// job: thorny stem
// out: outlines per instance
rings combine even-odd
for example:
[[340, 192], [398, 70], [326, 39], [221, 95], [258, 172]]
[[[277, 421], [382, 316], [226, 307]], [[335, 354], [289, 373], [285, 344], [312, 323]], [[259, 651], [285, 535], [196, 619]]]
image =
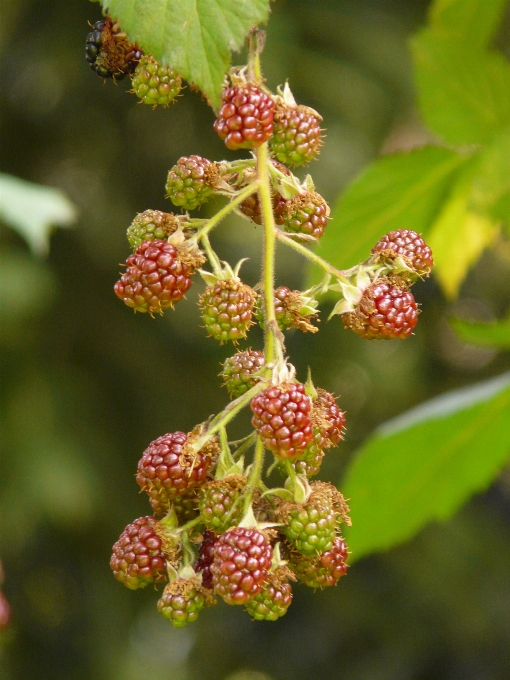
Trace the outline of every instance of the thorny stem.
[[217, 213], [212, 218], [207, 221], [207, 224], [196, 233], [193, 238], [197, 241], [201, 240], [203, 236], [208, 234], [214, 227], [236, 207], [247, 198], [257, 191], [258, 187], [258, 182], [254, 181], [237, 194], [234, 198]]
[[227, 405], [223, 411], [211, 420], [206, 430], [192, 445], [192, 449], [197, 452], [205, 445], [214, 434], [227, 425], [243, 408], [247, 406], [254, 396], [263, 391], [268, 386], [264, 381], [260, 381], [243, 395]]
[[279, 229], [275, 229], [275, 234], [276, 238], [292, 248], [333, 276], [340, 278], [343, 278], [356, 268], [356, 267], [346, 270], [338, 270], [325, 260], [299, 242], [291, 238]]
[[264, 459], [264, 447], [261, 438], [258, 436], [256, 444], [254, 458], [248, 481], [245, 488], [244, 499], [244, 515], [247, 512], [252, 502], [254, 490], [259, 486]]

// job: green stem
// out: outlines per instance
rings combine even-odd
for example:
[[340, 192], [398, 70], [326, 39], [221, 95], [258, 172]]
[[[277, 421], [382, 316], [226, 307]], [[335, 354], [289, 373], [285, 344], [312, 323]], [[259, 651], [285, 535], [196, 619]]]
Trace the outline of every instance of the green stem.
[[245, 488], [244, 499], [244, 515], [247, 512], [252, 502], [254, 490], [259, 486], [264, 459], [264, 449], [262, 441], [259, 436], [257, 439], [253, 463], [249, 478]]
[[194, 239], [198, 241], [202, 239], [204, 235], [206, 235], [225, 217], [236, 207], [246, 199], [258, 190], [258, 182], [256, 181], [246, 187], [241, 191], [226, 205], [208, 221], [206, 225], [203, 227], [195, 234]]
[[338, 270], [325, 260], [299, 242], [291, 238], [281, 231], [277, 229], [275, 233], [276, 238], [292, 248], [323, 269], [323, 270], [336, 277], [343, 278], [351, 270]]
[[221, 278], [222, 274], [222, 268], [219, 259], [210, 244], [209, 238], [207, 234], [202, 234], [201, 241], [203, 246], [205, 250], [214, 273]]
[[265, 338], [265, 365], [275, 362], [277, 351], [276, 334], [277, 324], [275, 315], [274, 292], [275, 246], [275, 226], [268, 168], [269, 159], [267, 142], [257, 149], [257, 172], [259, 183], [259, 196], [264, 228], [264, 239], [263, 254], [262, 277]]
[[187, 532], [194, 527], [202, 522], [202, 519], [200, 515], [199, 516], [178, 528], [177, 532], [180, 534], [184, 532]]
[[230, 403], [222, 412], [212, 419], [204, 433], [193, 443], [192, 447], [194, 451], [199, 451], [216, 432], [223, 428], [245, 407], [249, 404], [253, 397], [267, 388], [267, 383], [260, 381], [243, 395]]

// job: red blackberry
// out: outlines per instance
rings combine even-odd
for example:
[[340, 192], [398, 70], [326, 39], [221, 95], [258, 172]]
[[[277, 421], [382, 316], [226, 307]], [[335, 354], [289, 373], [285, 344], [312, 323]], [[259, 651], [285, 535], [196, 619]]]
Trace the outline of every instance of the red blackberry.
[[361, 336], [368, 339], [405, 339], [411, 334], [418, 321], [418, 309], [412, 293], [407, 288], [395, 285], [389, 280], [382, 279], [370, 285], [365, 291], [357, 307], [354, 311], [343, 313], [342, 318], [344, 326]]
[[246, 478], [241, 475], [235, 474], [226, 476], [222, 479], [215, 479], [202, 486], [199, 493], [199, 507], [202, 520], [205, 526], [219, 534], [223, 533], [228, 529], [240, 523], [244, 513], [243, 504], [240, 500], [242, 491], [246, 484]]
[[138, 464], [136, 479], [140, 487], [148, 494], [155, 511], [162, 514], [167, 512], [176, 498], [189, 496], [192, 490], [206, 482], [208, 471], [213, 464], [219, 450], [219, 445], [216, 439], [212, 439], [198, 452], [194, 452], [191, 447], [194, 438], [182, 432], [177, 432], [166, 434], [153, 441], [145, 451]]
[[249, 84], [243, 86], [234, 86], [227, 89], [223, 92], [222, 105], [217, 119], [214, 124], [214, 128], [229, 149], [254, 149], [262, 145], [273, 134], [273, 119], [275, 106], [273, 100], [255, 85]]
[[292, 602], [292, 588], [289, 582], [285, 578], [281, 578], [276, 574], [270, 572], [266, 580], [263, 585], [261, 592], [253, 596], [246, 606], [246, 610], [251, 617], [257, 620], [263, 620], [274, 621], [286, 614], [288, 608]]
[[132, 90], [139, 98], [144, 103], [154, 107], [158, 105], [167, 106], [175, 99], [182, 89], [182, 79], [180, 75], [170, 67], [165, 67], [156, 60], [153, 56], [145, 55], [140, 60], [135, 70], [132, 80]]
[[[372, 255], [377, 259], [382, 259], [393, 260], [397, 257], [401, 257], [406, 265], [418, 276], [428, 276], [432, 270], [433, 264], [432, 252], [423, 239], [417, 232], [405, 229], [401, 229], [390, 232], [381, 238], [372, 250]], [[406, 272], [398, 272], [402, 275]]]
[[341, 537], [335, 537], [332, 548], [321, 555], [315, 556], [306, 556], [292, 551], [289, 565], [299, 580], [308, 586], [314, 588], [322, 588], [335, 585], [341, 577], [346, 574], [348, 565], [346, 563], [348, 554], [346, 545], [344, 541]]
[[[244, 215], [248, 217], [256, 224], [261, 225], [262, 223], [262, 217], [260, 201], [257, 193], [254, 193], [246, 199], [239, 205], [239, 209]], [[279, 225], [283, 225], [285, 220], [285, 212], [287, 201], [278, 193], [274, 193], [272, 199], [273, 212], [275, 224]]]
[[194, 210], [207, 201], [213, 193], [213, 185], [214, 179], [218, 172], [214, 163], [197, 155], [186, 157], [181, 157], [169, 172], [166, 185], [166, 194], [173, 204], [186, 210]]
[[262, 440], [265, 448], [273, 452], [276, 457], [284, 459], [300, 456], [305, 450], [308, 444], [312, 439], [312, 422], [310, 418], [311, 400], [306, 394], [303, 385], [296, 383], [288, 383], [278, 386], [271, 386], [252, 399], [250, 406], [253, 413], [252, 425], [258, 433]]
[[[303, 474], [309, 478], [317, 475], [320, 471], [321, 464], [325, 454], [324, 453], [320, 445], [322, 442], [322, 437], [315, 427], [313, 427], [314, 435], [312, 440], [308, 445], [303, 454], [298, 458], [292, 460], [292, 465], [295, 471], [299, 474]], [[281, 466], [282, 473], [286, 474], [286, 468]]]
[[287, 538], [290, 543], [299, 553], [315, 555], [331, 550], [336, 534], [337, 523], [340, 517], [348, 520], [347, 513], [348, 508], [341, 494], [330, 484], [323, 482], [313, 482], [311, 486], [312, 491], [307, 501], [302, 504], [285, 502], [278, 507], [276, 515], [278, 520], [284, 525], [279, 529]]
[[137, 45], [129, 42], [125, 33], [121, 31], [119, 24], [113, 21], [109, 16], [93, 24], [93, 30], [86, 37], [86, 58], [93, 70], [102, 78], [112, 78], [120, 80], [133, 71], [142, 56], [142, 52], [138, 49]]
[[318, 155], [322, 145], [320, 124], [321, 118], [316, 112], [305, 106], [290, 106], [281, 101], [277, 101], [274, 119], [274, 132], [269, 144], [273, 153], [278, 160], [288, 165], [299, 166], [306, 164], [315, 159]]
[[345, 414], [339, 408], [333, 395], [322, 388], [316, 390], [317, 396], [312, 403], [312, 412], [311, 417], [314, 425], [321, 437], [320, 448], [329, 448], [337, 445], [342, 440], [345, 423]]
[[330, 211], [327, 203], [317, 192], [307, 192], [297, 195], [286, 202], [284, 228], [286, 232], [306, 235], [317, 239], [322, 236], [326, 227]]
[[199, 613], [204, 607], [215, 603], [215, 600], [210, 591], [206, 589], [202, 586], [197, 578], [180, 579], [166, 586], [162, 595], [157, 604], [158, 611], [177, 628], [181, 628], [195, 621], [198, 617]]
[[200, 305], [202, 312], [202, 319], [209, 336], [213, 337], [222, 342], [230, 340], [234, 342], [245, 338], [249, 329], [253, 324], [252, 317], [254, 305], [257, 295], [254, 290], [237, 279], [228, 279], [226, 280], [218, 280], [215, 284], [208, 286], [200, 298]]
[[155, 517], [148, 516], [137, 519], [126, 527], [118, 540], [114, 545], [110, 565], [116, 579], [131, 589], [143, 588], [151, 583], [158, 583], [166, 579], [165, 557], [162, 547], [162, 541], [156, 532], [157, 521]]
[[211, 567], [214, 557], [214, 547], [217, 540], [216, 534], [212, 531], [206, 530], [203, 536], [203, 540], [200, 544], [198, 558], [194, 568], [197, 574], [201, 574], [203, 587], [213, 590], [213, 582], [212, 578]]
[[117, 296], [136, 311], [162, 314], [166, 310], [173, 307], [184, 295], [191, 286], [191, 277], [195, 270], [191, 265], [182, 261], [175, 246], [160, 239], [155, 239], [151, 241], [144, 241], [126, 261], [127, 270], [115, 285], [114, 290]]
[[169, 236], [176, 231], [180, 224], [179, 219], [172, 213], [167, 213], [155, 210], [147, 210], [142, 213], [138, 213], [127, 231], [127, 238], [132, 249], [135, 250], [141, 245], [143, 241], [165, 240]]
[[264, 367], [264, 357], [263, 352], [255, 350], [249, 349], [240, 352], [225, 360], [221, 374], [224, 380], [224, 384], [231, 398], [236, 398], [243, 395], [252, 387], [256, 384], [257, 378], [252, 375]]
[[246, 604], [255, 595], [261, 592], [263, 583], [267, 578], [268, 572], [271, 566], [273, 550], [266, 536], [261, 532], [255, 529], [236, 527], [230, 529], [219, 537], [214, 547], [214, 558], [211, 568], [215, 592], [224, 599], [227, 604]]

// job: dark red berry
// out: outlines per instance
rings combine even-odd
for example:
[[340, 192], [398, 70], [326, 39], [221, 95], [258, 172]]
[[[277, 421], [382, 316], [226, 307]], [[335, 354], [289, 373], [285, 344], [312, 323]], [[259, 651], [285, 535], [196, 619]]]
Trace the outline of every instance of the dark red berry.
[[201, 585], [199, 579], [195, 578], [188, 579], [180, 579], [166, 586], [162, 595], [157, 604], [158, 611], [177, 628], [183, 627], [197, 620], [199, 613], [204, 607], [215, 603], [215, 600], [211, 593]]
[[126, 527], [118, 540], [114, 545], [110, 565], [116, 579], [131, 589], [142, 588], [152, 583], [158, 583], [165, 580], [166, 576], [165, 556], [163, 552], [162, 541], [156, 532], [158, 522], [155, 517], [148, 516], [137, 519]]
[[274, 119], [274, 133], [270, 141], [270, 147], [273, 153], [278, 160], [288, 165], [300, 166], [308, 163], [318, 156], [322, 144], [321, 135], [320, 120], [315, 111], [305, 106], [290, 106], [279, 102], [276, 107]]
[[224, 380], [224, 384], [228, 391], [231, 398], [237, 398], [245, 393], [256, 384], [257, 380], [254, 374], [262, 369], [264, 365], [264, 357], [263, 352], [256, 350], [249, 349], [240, 352], [225, 360], [221, 374]]
[[312, 413], [311, 417], [315, 427], [318, 431], [321, 437], [320, 448], [329, 448], [337, 445], [343, 439], [343, 432], [345, 425], [345, 413], [339, 408], [333, 395], [322, 388], [316, 390], [317, 396], [312, 403]]
[[303, 385], [296, 383], [288, 383], [278, 386], [271, 386], [252, 399], [250, 406], [253, 413], [252, 425], [258, 433], [262, 440], [265, 448], [273, 452], [275, 456], [283, 459], [294, 458], [302, 454], [313, 437], [312, 428], [312, 422], [310, 418], [311, 400], [306, 394]]
[[344, 541], [341, 537], [335, 537], [332, 548], [321, 555], [315, 556], [307, 556], [294, 552], [291, 553], [291, 557], [289, 561], [290, 566], [299, 580], [308, 586], [314, 588], [322, 588], [335, 585], [341, 577], [346, 574], [348, 566], [346, 562], [348, 554], [346, 545]]
[[405, 229], [400, 229], [390, 232], [381, 238], [372, 250], [372, 254], [379, 258], [394, 259], [399, 256], [403, 259], [405, 263], [417, 276], [428, 276], [432, 270], [433, 264], [432, 252], [423, 239], [417, 232]]
[[[239, 209], [244, 215], [248, 217], [256, 224], [261, 225], [262, 223], [262, 211], [258, 194], [254, 193], [246, 199], [239, 205]], [[283, 225], [285, 220], [285, 212], [287, 201], [278, 193], [274, 193], [272, 199], [273, 213], [275, 224], [279, 225]]]
[[8, 627], [11, 619], [11, 609], [9, 604], [3, 592], [0, 589], [0, 631]]
[[270, 572], [266, 580], [263, 585], [261, 592], [253, 596], [246, 606], [246, 610], [251, 617], [257, 620], [263, 620], [274, 621], [286, 614], [288, 608], [292, 602], [292, 588], [289, 582], [275, 574]]
[[206, 588], [213, 590], [213, 582], [212, 578], [211, 567], [214, 557], [214, 546], [217, 540], [216, 534], [212, 531], [206, 530], [203, 535], [203, 539], [199, 546], [199, 553], [197, 561], [194, 568], [197, 574], [201, 574], [202, 580], [202, 585]]
[[181, 157], [169, 172], [166, 185], [166, 192], [173, 204], [186, 210], [194, 210], [206, 202], [212, 195], [214, 178], [217, 174], [216, 165], [207, 159], [197, 155], [186, 157]]
[[382, 279], [367, 287], [357, 307], [354, 311], [342, 314], [343, 325], [366, 339], [406, 339], [412, 332], [418, 321], [418, 309], [412, 293], [404, 287], [399, 287], [388, 281]]
[[248, 330], [254, 322], [252, 320], [253, 310], [257, 295], [253, 289], [236, 279], [227, 279], [208, 286], [200, 298], [200, 305], [202, 312], [202, 318], [209, 335], [222, 342], [231, 341], [235, 342], [246, 337]]
[[178, 431], [164, 435], [153, 441], [145, 451], [138, 464], [136, 479], [139, 485], [149, 496], [154, 505], [155, 511], [162, 514], [168, 512], [174, 500], [180, 497], [187, 497], [197, 487], [205, 483], [208, 471], [213, 464], [219, 449], [219, 445], [215, 439], [209, 441], [200, 451], [196, 452], [190, 447], [194, 439], [182, 432]]
[[308, 192], [298, 195], [286, 202], [284, 228], [286, 232], [306, 235], [317, 239], [322, 236], [327, 225], [329, 214], [329, 206], [321, 196], [315, 192]]
[[223, 92], [222, 105], [217, 119], [214, 124], [214, 128], [229, 149], [253, 149], [262, 145], [273, 134], [273, 119], [275, 106], [273, 100], [255, 85], [249, 84], [243, 86], [234, 86], [227, 89]]
[[166, 310], [173, 307], [184, 295], [191, 286], [191, 277], [194, 271], [191, 265], [181, 260], [175, 246], [159, 239], [151, 241], [144, 241], [126, 261], [127, 270], [115, 285], [114, 289], [117, 296], [136, 311], [162, 314]]
[[246, 604], [255, 595], [261, 592], [263, 583], [267, 578], [268, 572], [271, 566], [273, 550], [268, 540], [264, 534], [256, 529], [237, 527], [230, 529], [219, 537], [214, 547], [214, 558], [211, 568], [215, 592], [231, 605]]

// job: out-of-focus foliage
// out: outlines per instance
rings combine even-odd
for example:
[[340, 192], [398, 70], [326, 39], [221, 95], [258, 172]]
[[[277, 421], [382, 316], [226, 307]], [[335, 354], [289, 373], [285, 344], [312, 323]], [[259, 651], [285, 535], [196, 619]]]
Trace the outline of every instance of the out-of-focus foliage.
[[[227, 397], [218, 377], [221, 362], [234, 351], [205, 337], [196, 304], [201, 285], [195, 283], [183, 305], [162, 319], [135, 315], [114, 297], [112, 286], [129, 251], [124, 232], [138, 211], [170, 208], [163, 195], [167, 172], [180, 156], [196, 153], [218, 161], [228, 152], [212, 130], [213, 112], [191, 90], [165, 111], [137, 105], [126, 81], [103, 84], [83, 59], [87, 22], [100, 19], [100, 5], [86, 2], [7, 0], [0, 29], [2, 150], [4, 172], [65, 191], [80, 210], [76, 229], [55, 232], [47, 262], [33, 258], [22, 239], [9, 229], [0, 228], [0, 551], [6, 574], [4, 589], [13, 610], [13, 622], [0, 647], [0, 678], [8, 680], [139, 680], [140, 676], [157, 680], [311, 680], [341, 676], [356, 680], [500, 680], [510, 666], [508, 632], [510, 625], [510, 500], [508, 472], [446, 523], [432, 523], [407, 544], [357, 562], [336, 588], [314, 593], [299, 585], [289, 614], [276, 623], [251, 622], [239, 608], [215, 606], [191, 627], [176, 631], [156, 612], [154, 590], [132, 593], [113, 579], [108, 564], [112, 545], [128, 522], [150, 511], [134, 480], [137, 460], [148, 443], [165, 432], [188, 429], [224, 407]], [[297, 99], [321, 112], [328, 137], [318, 162], [309, 167], [319, 192], [332, 202], [376, 155], [408, 151], [433, 140], [417, 116], [408, 38], [426, 23], [427, 0], [275, 0], [262, 64], [271, 89], [288, 78]], [[321, 323], [320, 334], [287, 336], [287, 348], [303, 380], [310, 364], [315, 384], [335, 392], [347, 414], [346, 441], [324, 458], [323, 479], [340, 479], [351, 454], [378, 425], [439, 394], [503, 374], [510, 369], [509, 353], [464, 343], [451, 330], [450, 317], [486, 324], [506, 314], [510, 281], [510, 248], [503, 232], [464, 278], [456, 302], [445, 300], [434, 279], [416, 285], [422, 311], [415, 335], [402, 343], [370, 343], [344, 331], [338, 319]], [[234, 218], [213, 234], [214, 246], [232, 263], [250, 251], [251, 259], [243, 267], [248, 284], [258, 280], [260, 229]], [[279, 248], [277, 285], [303, 288], [303, 261]], [[510, 55], [508, 5], [491, 49]], [[496, 186], [492, 180], [482, 194], [483, 211], [506, 213], [504, 181], [493, 205], [483, 197]], [[411, 199], [408, 210], [410, 229], [419, 218]], [[246, 423], [240, 418], [231, 435], [243, 434]], [[254, 349], [261, 346], [256, 333], [250, 341]], [[451, 168], [452, 180], [465, 164]], [[439, 149], [443, 157], [459, 151]]]

